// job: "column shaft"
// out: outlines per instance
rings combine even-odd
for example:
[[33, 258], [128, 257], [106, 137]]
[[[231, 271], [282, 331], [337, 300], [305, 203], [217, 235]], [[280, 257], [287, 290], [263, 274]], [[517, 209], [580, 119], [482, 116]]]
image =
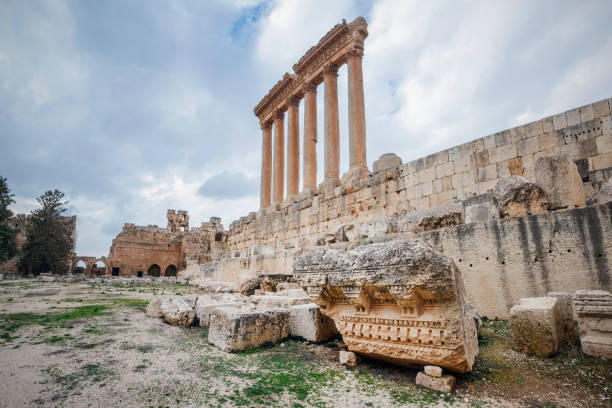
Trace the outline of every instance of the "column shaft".
[[297, 197], [299, 186], [299, 99], [295, 99], [289, 104], [288, 113], [288, 137], [287, 160], [287, 197]]
[[325, 104], [324, 108], [325, 152], [325, 181], [332, 179], [339, 181], [339, 163], [340, 159], [339, 144], [339, 125], [338, 102], [337, 79], [337, 67], [331, 67], [323, 73], [324, 81], [324, 100]]
[[267, 123], [261, 125], [262, 129], [262, 162], [261, 173], [260, 196], [260, 208], [263, 209], [269, 207], [271, 203], [271, 195], [272, 147], [272, 125]]
[[274, 127], [274, 151], [273, 174], [273, 183], [272, 204], [281, 204], [284, 197], [284, 112], [280, 112], [275, 116]]
[[350, 169], [359, 168], [367, 168], [366, 155], [366, 142], [365, 119], [364, 96], [362, 66], [362, 52], [354, 52], [349, 55], [347, 64], [348, 70], [348, 96], [349, 118], [349, 137]]
[[316, 95], [316, 85], [310, 83], [305, 89], [304, 125], [304, 131], [303, 148], [304, 152], [303, 173], [303, 189], [316, 189], [317, 167], [316, 149], [317, 137], [317, 118]]

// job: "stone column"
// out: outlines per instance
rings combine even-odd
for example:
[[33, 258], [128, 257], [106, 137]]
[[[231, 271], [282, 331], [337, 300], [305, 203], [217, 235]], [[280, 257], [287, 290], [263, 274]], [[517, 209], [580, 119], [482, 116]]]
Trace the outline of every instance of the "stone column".
[[350, 170], [357, 169], [367, 169], [366, 154], [365, 110], [364, 105], [364, 96], [362, 66], [363, 51], [359, 50], [351, 50], [348, 54], [347, 69], [348, 67], [348, 94], [349, 124], [349, 134]]
[[317, 118], [316, 95], [316, 85], [313, 83], [309, 83], [304, 86], [305, 100], [304, 118], [303, 159], [303, 190], [311, 189], [316, 191], [317, 163], [316, 153], [317, 133]]
[[275, 115], [274, 128], [274, 143], [273, 182], [272, 205], [276, 204], [280, 205], [282, 203], [284, 196], [284, 112], [280, 111]]
[[299, 98], [292, 98], [289, 104], [288, 113], [288, 137], [287, 160], [287, 198], [294, 198], [298, 196], [299, 183], [299, 102], [300, 102]]
[[271, 202], [271, 194], [272, 148], [272, 124], [268, 122], [264, 123], [261, 123], [262, 135], [262, 162], [261, 173], [260, 196], [260, 208], [264, 209], [270, 206]]
[[325, 183], [329, 182], [333, 180], [337, 183], [339, 182], [339, 163], [340, 159], [339, 148], [339, 118], [338, 109], [337, 72], [338, 68], [332, 64], [323, 71], [324, 85], [324, 125], [325, 161], [324, 166]]

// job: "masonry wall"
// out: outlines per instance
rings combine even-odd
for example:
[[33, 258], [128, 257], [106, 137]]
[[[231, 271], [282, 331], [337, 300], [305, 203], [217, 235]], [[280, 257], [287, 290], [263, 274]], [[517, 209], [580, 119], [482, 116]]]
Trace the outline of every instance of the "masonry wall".
[[543, 296], [552, 291], [565, 291], [573, 293], [578, 289], [597, 289], [612, 290], [612, 202], [604, 204], [517, 218], [496, 219], [485, 223], [464, 224], [454, 227], [420, 233], [420, 238], [444, 254], [454, 259], [461, 271], [469, 298], [482, 315], [492, 318], [507, 318], [511, 307], [521, 298]]
[[373, 175], [368, 178], [338, 187], [334, 191], [320, 192], [316, 197], [303, 197], [299, 201], [283, 206], [280, 211], [267, 211], [253, 212], [230, 225], [228, 243], [230, 250], [244, 253], [253, 246], [262, 245], [286, 249], [311, 246], [324, 234], [352, 221], [365, 222], [387, 215], [437, 207], [490, 191], [499, 179], [512, 175], [521, 175], [535, 183], [535, 162], [540, 157], [553, 154], [565, 153], [575, 160], [584, 182], [587, 198], [593, 197], [601, 185], [612, 173], [612, 137], [611, 100], [607, 99], [494, 134], [457, 146]]

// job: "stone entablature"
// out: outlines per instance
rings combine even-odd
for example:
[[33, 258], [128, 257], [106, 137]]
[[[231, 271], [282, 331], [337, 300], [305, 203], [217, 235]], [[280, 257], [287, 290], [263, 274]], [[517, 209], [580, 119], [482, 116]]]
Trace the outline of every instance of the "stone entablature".
[[376, 173], [372, 177], [353, 180], [328, 191], [321, 191], [315, 196], [307, 196], [295, 201], [285, 203], [278, 211], [271, 209], [250, 214], [232, 223], [229, 228], [228, 244], [230, 251], [245, 251], [254, 246], [263, 245], [275, 248], [311, 247], [322, 235], [343, 225], [355, 221], [362, 223], [381, 217], [439, 207], [491, 191], [498, 180], [513, 175], [521, 175], [535, 184], [535, 163], [538, 158], [558, 154], [566, 154], [576, 163], [583, 181], [587, 200], [594, 197], [602, 184], [612, 173], [612, 122], [610, 99], [604, 100], [497, 133]]
[[[348, 71], [349, 135], [350, 170], [342, 179], [359, 179], [368, 175], [365, 144], [365, 118], [362, 63], [364, 41], [368, 34], [366, 20], [360, 17], [349, 23], [344, 21], [333, 28], [293, 66], [295, 74], [286, 73], [274, 86], [255, 108], [254, 113], [259, 118], [262, 131], [262, 155], [260, 208], [279, 207], [283, 201], [297, 199], [299, 191], [299, 106], [301, 98], [305, 98], [303, 150], [303, 181], [302, 191], [303, 195], [311, 195], [317, 191], [316, 174], [316, 151], [317, 135], [316, 88], [323, 81], [325, 90], [324, 107], [324, 122], [325, 164], [324, 180], [318, 189], [332, 189], [340, 184], [339, 163], [340, 159], [337, 73], [340, 66], [347, 63]], [[288, 136], [284, 135], [284, 113], [288, 111]], [[287, 188], [285, 193], [285, 163]]]

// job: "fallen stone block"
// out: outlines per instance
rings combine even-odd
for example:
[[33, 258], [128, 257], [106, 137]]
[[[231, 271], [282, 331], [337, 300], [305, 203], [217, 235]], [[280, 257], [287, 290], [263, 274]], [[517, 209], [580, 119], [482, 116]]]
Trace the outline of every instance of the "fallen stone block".
[[163, 317], [163, 315], [161, 311], [161, 303], [169, 297], [161, 296], [154, 296], [149, 302], [146, 309], [146, 315], [152, 317], [159, 318]]
[[574, 307], [579, 327], [580, 338], [582, 350], [587, 355], [612, 359], [612, 293], [600, 290], [578, 290], [574, 296]]
[[283, 310], [249, 311], [242, 311], [233, 307], [218, 307], [212, 313], [210, 320], [208, 341], [223, 351], [227, 352], [244, 350], [259, 347], [269, 343], [275, 343], [289, 336], [289, 311]]
[[416, 380], [416, 384], [423, 387], [442, 392], [452, 393], [455, 389], [456, 383], [455, 377], [449, 374], [442, 375], [441, 377], [436, 377], [428, 375], [422, 371], [417, 373]]
[[240, 302], [217, 302], [207, 303], [199, 302], [194, 309], [200, 326], [202, 327], [206, 327], [210, 325], [210, 316], [212, 315], [213, 311], [220, 307], [229, 307], [240, 308], [245, 304]]
[[549, 292], [546, 296], [557, 298], [558, 302], [560, 321], [558, 326], [560, 330], [559, 335], [559, 347], [562, 347], [575, 344], [577, 340], [573, 307], [573, 297], [571, 293], [567, 292]]
[[240, 283], [239, 292], [240, 293], [245, 296], [250, 296], [254, 294], [256, 289], [259, 289], [260, 287], [261, 280], [258, 278], [252, 278], [244, 280]]
[[520, 176], [511, 176], [499, 180], [495, 185], [493, 191], [500, 212], [503, 218], [508, 217], [521, 217], [533, 214], [540, 214], [548, 211], [548, 200], [545, 193], [539, 186]]
[[287, 309], [291, 306], [311, 303], [310, 297], [294, 298], [286, 296], [280, 296], [275, 293], [270, 294], [250, 296], [249, 300], [256, 304], [257, 309]]
[[340, 364], [346, 365], [349, 366], [356, 366], [359, 362], [359, 358], [356, 353], [348, 351], [341, 350], [339, 353], [339, 360]]
[[193, 324], [195, 317], [195, 311], [181, 298], [167, 298], [162, 301], [160, 306], [161, 314], [165, 321], [172, 325], [188, 327]]
[[470, 311], [460, 271], [451, 258], [446, 257], [418, 240], [399, 240], [362, 246], [346, 252], [325, 247], [317, 249], [297, 259], [294, 265], [294, 275], [323, 313], [333, 319], [349, 350], [370, 357], [408, 366], [433, 364], [458, 372], [471, 371], [478, 349], [476, 327]]
[[511, 308], [509, 325], [512, 337], [512, 348], [516, 351], [530, 355], [548, 357], [555, 355], [559, 349], [559, 334], [563, 331], [560, 329], [561, 319], [557, 297], [538, 297], [536, 298], [524, 298], [520, 299], [519, 303]]
[[338, 332], [332, 319], [322, 314], [319, 307], [313, 303], [294, 306], [290, 307], [290, 312], [289, 331], [291, 336], [301, 337], [311, 342], [323, 342], [338, 334]]
[[547, 196], [550, 210], [555, 210], [565, 208], [581, 207], [586, 205], [584, 188], [582, 179], [574, 162], [568, 155], [555, 155], [553, 156], [547, 156], [538, 158], [535, 164], [535, 170], [536, 182], [542, 189]]

